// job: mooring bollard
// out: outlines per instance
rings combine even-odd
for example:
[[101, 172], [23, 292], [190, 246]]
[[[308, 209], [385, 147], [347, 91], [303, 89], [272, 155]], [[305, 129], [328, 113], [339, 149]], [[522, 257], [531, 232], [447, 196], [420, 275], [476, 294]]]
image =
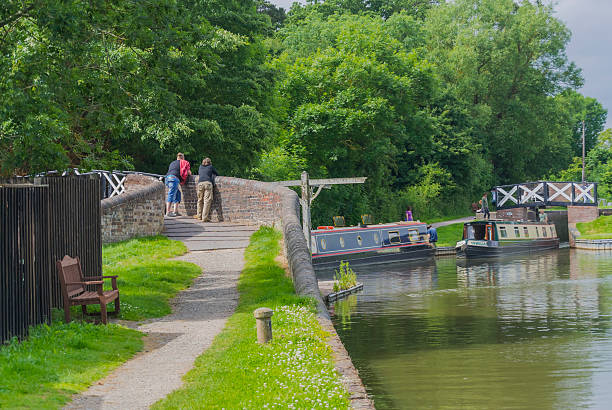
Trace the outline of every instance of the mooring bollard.
[[272, 310], [268, 308], [259, 308], [254, 311], [254, 316], [257, 322], [257, 339], [258, 343], [263, 344], [268, 343], [272, 338], [272, 329], [271, 318], [273, 314]]

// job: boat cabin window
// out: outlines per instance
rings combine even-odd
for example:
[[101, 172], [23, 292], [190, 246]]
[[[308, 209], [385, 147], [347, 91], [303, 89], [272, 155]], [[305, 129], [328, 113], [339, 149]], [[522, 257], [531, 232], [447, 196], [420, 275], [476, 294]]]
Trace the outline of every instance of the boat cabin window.
[[418, 230], [412, 229], [408, 231], [409, 235], [410, 241], [415, 242], [419, 240], [419, 237]]
[[502, 226], [502, 227], [499, 228], [500, 237], [503, 238], [507, 238], [507, 233], [506, 228]]
[[539, 232], [539, 228], [537, 227], [535, 227], [536, 235], [536, 237], [539, 237], [540, 236]]
[[483, 223], [483, 225], [478, 224], [476, 225], [467, 225], [465, 231], [465, 239], [470, 239], [483, 240], [485, 239], [486, 227]]
[[552, 237], [556, 236], [555, 235], [555, 232], [553, 227], [550, 227], [551, 238]]
[[374, 233], [374, 241], [377, 245], [379, 242], [379, 237], [378, 233]]
[[520, 238], [520, 232], [518, 227], [514, 227], [514, 231], [515, 235], [516, 238]]
[[485, 240], [486, 227], [487, 226], [478, 224], [476, 225], [469, 225], [465, 226], [464, 231], [464, 239], [468, 239]]
[[326, 241], [325, 239], [321, 239], [321, 247], [324, 251], [327, 248]]
[[358, 245], [361, 246], [363, 242], [362, 237], [359, 235], [357, 238]]
[[401, 238], [399, 234], [399, 231], [388, 231], [389, 241], [391, 244], [396, 243], [401, 243]]
[[547, 237], [547, 233], [545, 227], [542, 227], [542, 233], [543, 237]]
[[340, 245], [343, 249], [345, 246], [345, 242], [343, 237], [341, 236], [339, 239]]
[[529, 232], [528, 227], [524, 226], [526, 227], [523, 227], [523, 232], [525, 237], [528, 238], [529, 236]]

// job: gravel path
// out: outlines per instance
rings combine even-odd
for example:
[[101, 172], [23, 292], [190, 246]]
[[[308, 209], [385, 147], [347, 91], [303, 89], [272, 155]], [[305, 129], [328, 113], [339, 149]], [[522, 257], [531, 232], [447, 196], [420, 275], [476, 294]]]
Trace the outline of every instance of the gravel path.
[[435, 228], [437, 228], [457, 223], [464, 223], [474, 221], [475, 218], [472, 216], [468, 216], [470, 217], [466, 217], [452, 220], [439, 222], [430, 224]]
[[[220, 249], [211, 251], [197, 251], [191, 252], [177, 259], [194, 263], [200, 266], [204, 273], [196, 279], [191, 287], [178, 295], [173, 302], [173, 313], [162, 318], [145, 322], [136, 328], [146, 333], [144, 351], [92, 386], [86, 391], [74, 397], [66, 409], [145, 409], [182, 385], [182, 376], [192, 368], [195, 359], [211, 345], [213, 339], [223, 328], [227, 319], [234, 311], [238, 301], [237, 281], [244, 264], [244, 249]], [[244, 235], [250, 236], [251, 231], [247, 231]], [[189, 224], [194, 222], [184, 221]]]

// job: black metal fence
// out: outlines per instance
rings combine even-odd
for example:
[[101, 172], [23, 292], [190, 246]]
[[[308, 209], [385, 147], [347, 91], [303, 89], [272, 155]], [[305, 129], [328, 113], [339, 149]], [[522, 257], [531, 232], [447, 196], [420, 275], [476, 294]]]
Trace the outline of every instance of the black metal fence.
[[49, 176], [6, 180], [0, 189], [0, 342], [14, 336], [23, 337], [29, 326], [48, 321], [51, 307], [62, 307], [61, 287], [55, 268], [55, 261], [67, 255], [80, 257], [84, 276], [100, 276], [102, 267], [101, 238], [101, 198], [100, 175], [89, 175]]
[[[50, 247], [52, 266], [55, 267], [55, 261], [60, 260], [66, 255], [80, 258], [84, 276], [94, 276], [101, 275], [102, 267], [101, 216], [101, 201], [100, 178], [96, 173], [90, 175], [50, 176], [35, 179], [35, 183], [45, 184], [49, 186], [50, 224]], [[51, 284], [51, 299], [52, 307], [62, 307], [62, 299], [60, 283], [54, 268]]]
[[0, 342], [16, 337], [24, 337], [27, 333], [29, 326], [50, 321], [50, 286], [52, 271], [49, 242], [49, 190], [47, 186], [23, 185], [0, 185]]

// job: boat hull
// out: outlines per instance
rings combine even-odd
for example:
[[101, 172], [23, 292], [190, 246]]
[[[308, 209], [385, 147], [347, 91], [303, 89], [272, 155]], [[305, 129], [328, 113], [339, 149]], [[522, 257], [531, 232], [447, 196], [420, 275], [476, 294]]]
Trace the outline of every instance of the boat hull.
[[523, 240], [519, 241], [472, 241], [474, 240], [462, 241], [466, 243], [457, 246], [457, 256], [468, 258], [479, 258], [500, 256], [504, 255], [522, 253], [531, 253], [555, 249], [559, 248], [559, 238], [551, 238], [549, 239]]
[[312, 263], [315, 268], [324, 268], [337, 267], [343, 261], [347, 261], [352, 265], [379, 264], [433, 258], [435, 250], [430, 246], [425, 244], [421, 245], [415, 245], [403, 247], [391, 248], [376, 250], [370, 250], [359, 252], [344, 254], [313, 256]]

